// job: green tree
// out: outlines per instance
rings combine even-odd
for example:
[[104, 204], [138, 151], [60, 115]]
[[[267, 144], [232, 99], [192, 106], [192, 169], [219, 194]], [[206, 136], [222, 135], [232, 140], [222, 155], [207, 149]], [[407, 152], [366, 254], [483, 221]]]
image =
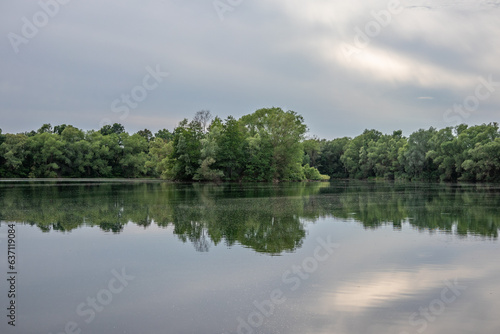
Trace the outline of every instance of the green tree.
[[136, 178], [145, 176], [147, 172], [147, 165], [146, 165], [148, 154], [148, 143], [146, 139], [137, 133], [130, 136], [127, 132], [120, 135], [123, 146], [123, 154], [119, 162], [122, 169], [122, 176], [129, 178]]
[[0, 156], [4, 159], [1, 168], [0, 166], [1, 177], [28, 177], [29, 169], [26, 163], [27, 151], [27, 145], [28, 137], [24, 134], [7, 134], [3, 136], [3, 142], [0, 146]]
[[390, 179], [394, 179], [396, 175], [401, 175], [404, 171], [398, 159], [399, 152], [406, 143], [408, 141], [402, 135], [402, 130], [394, 131], [392, 135], [383, 135], [376, 141], [369, 141], [367, 150], [368, 166], [372, 167], [376, 177], [382, 177]]
[[53, 132], [52, 127], [50, 123], [45, 123], [47, 124], [43, 124], [37, 131], [38, 134], [47, 133], [51, 133]]
[[284, 112], [281, 108], [268, 108], [260, 109], [252, 114], [241, 117], [242, 125], [246, 126], [250, 136], [255, 136], [256, 133], [260, 133], [261, 139], [263, 133], [267, 134], [273, 148], [273, 157], [272, 164], [274, 172], [273, 179], [278, 180], [300, 180], [304, 178], [302, 167], [303, 155], [302, 141], [307, 130], [307, 127], [302, 116], [293, 111]]
[[480, 143], [476, 144], [475, 148], [470, 151], [470, 159], [463, 161], [462, 167], [468, 174], [467, 179], [475, 181], [494, 182], [500, 182], [500, 139], [498, 136], [494, 141], [483, 144]]
[[320, 152], [318, 162], [318, 169], [320, 173], [328, 175], [333, 178], [345, 178], [349, 177], [348, 172], [343, 163], [341, 159], [345, 151], [345, 150], [351, 139], [352, 138], [345, 137], [339, 138], [329, 141], [323, 140], [320, 143]]
[[200, 161], [199, 159], [200, 166], [197, 170], [193, 178], [195, 180], [217, 181], [221, 180], [224, 174], [221, 170], [212, 167], [216, 161], [217, 156], [219, 151], [218, 141], [221, 135], [222, 128], [222, 124], [216, 120], [210, 127], [210, 129], [201, 140], [201, 144]]
[[246, 157], [246, 162], [243, 180], [248, 181], [272, 181], [276, 171], [273, 162], [273, 147], [268, 134], [264, 132], [262, 133], [257, 133], [252, 136], [249, 136], [245, 138], [246, 143], [245, 147]]
[[69, 163], [64, 154], [64, 144], [59, 135], [47, 131], [47, 132], [40, 131], [37, 135], [28, 138], [27, 144], [31, 165], [30, 177], [49, 177], [51, 178], [60, 176], [60, 165]]
[[167, 141], [171, 141], [173, 138], [173, 134], [168, 130], [166, 129], [162, 129], [155, 133], [155, 138], [159, 138], [163, 139]]
[[61, 124], [63, 125], [58, 125], [54, 126], [53, 131], [53, 133], [55, 133], [59, 135], [61, 135], [64, 130], [67, 126], [66, 124]]
[[146, 167], [148, 170], [148, 174], [154, 176], [158, 176], [164, 179], [168, 179], [170, 174], [169, 167], [169, 158], [173, 151], [173, 142], [165, 140], [160, 137], [156, 137], [151, 141], [149, 143], [149, 149], [148, 158], [146, 163]]
[[317, 167], [318, 165], [318, 159], [320, 154], [321, 146], [320, 140], [318, 138], [314, 138], [312, 139], [304, 140], [303, 143], [302, 143], [305, 155], [305, 162], [311, 166], [312, 167]]
[[436, 130], [432, 127], [427, 130], [421, 129], [413, 133], [409, 136], [408, 141], [401, 149], [398, 157], [399, 161], [403, 167], [408, 178], [413, 179], [436, 179], [437, 177], [436, 168], [431, 159], [427, 154], [430, 150], [430, 142], [433, 135], [435, 134]]
[[456, 159], [457, 173], [462, 180], [472, 180], [476, 179], [476, 176], [470, 174], [470, 170], [463, 170], [463, 163], [468, 160], [473, 160], [473, 150], [479, 145], [485, 145], [494, 141], [500, 136], [498, 124], [496, 123], [485, 124], [469, 127], [463, 124], [456, 128], [457, 135], [456, 139], [459, 153], [457, 154]]
[[439, 178], [444, 181], [454, 181], [458, 179], [457, 168], [457, 160], [459, 160], [460, 150], [455, 136], [454, 136], [452, 127], [448, 127], [435, 132], [434, 132], [429, 141], [429, 150], [426, 155], [426, 159], [430, 159], [438, 169], [439, 173]]
[[[64, 158], [58, 164], [60, 168], [59, 172], [59, 176], [64, 177], [81, 177], [82, 174], [78, 165], [77, 157], [82, 149], [82, 145], [79, 141], [84, 141], [85, 135], [83, 131], [74, 127], [70, 125], [64, 125], [64, 129], [59, 136], [59, 140], [63, 142], [63, 146], [62, 150]], [[55, 131], [56, 135], [58, 133]]]
[[104, 135], [109, 135], [114, 134], [119, 135], [125, 132], [124, 126], [118, 123], [114, 123], [113, 125], [104, 125], [99, 131]]
[[341, 158], [341, 160], [349, 174], [350, 177], [359, 178], [365, 178], [376, 175], [373, 169], [374, 166], [373, 161], [368, 158], [368, 148], [371, 142], [376, 143], [382, 135], [382, 133], [376, 130], [366, 130], [363, 133], [350, 141], [345, 148], [345, 151]]
[[169, 174], [173, 179], [190, 181], [191, 180], [200, 166], [201, 148], [201, 143], [200, 141], [203, 136], [200, 123], [196, 122], [192, 122], [188, 123], [188, 119], [184, 119], [174, 130], [173, 146], [173, 150], [169, 160]]
[[151, 131], [147, 129], [142, 129], [144, 130], [140, 130], [136, 133], [139, 135], [145, 139], [146, 139], [147, 142], [150, 142], [152, 140], [153, 136], [152, 132]]
[[122, 150], [119, 144], [119, 140], [116, 134], [104, 136], [98, 131], [91, 131], [86, 134], [85, 142], [80, 141], [77, 143], [81, 148], [77, 157], [77, 164], [80, 171], [87, 177], [106, 177], [119, 176], [120, 170], [119, 171], [118, 160]]
[[[231, 116], [229, 116], [222, 125], [220, 134], [217, 138], [217, 143], [218, 149], [216, 159], [216, 166], [223, 171], [225, 180], [237, 180], [241, 178], [243, 174], [246, 162], [245, 155], [245, 135], [241, 123]], [[219, 119], [214, 120], [215, 128], [219, 128], [221, 123]]]

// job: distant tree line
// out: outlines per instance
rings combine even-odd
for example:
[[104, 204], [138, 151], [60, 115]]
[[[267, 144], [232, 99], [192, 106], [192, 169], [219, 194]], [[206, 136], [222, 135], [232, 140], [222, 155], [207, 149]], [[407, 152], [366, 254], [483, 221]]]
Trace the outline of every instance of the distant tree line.
[[439, 130], [432, 128], [419, 130], [404, 138], [401, 130], [386, 135], [376, 130], [366, 130], [360, 135], [354, 138], [343, 137], [332, 140], [306, 139], [307, 127], [302, 116], [293, 111], [284, 111], [279, 108], [264, 108], [237, 119], [231, 116], [223, 120], [218, 117], [213, 118], [208, 110], [199, 111], [191, 121], [185, 119], [171, 132], [165, 128], [154, 134], [146, 128], [130, 136], [121, 124], [105, 125], [99, 130], [84, 131], [70, 125], [44, 125], [36, 131], [14, 134], [0, 134], [0, 177], [7, 178], [25, 177], [32, 178], [72, 177], [130, 178], [149, 177], [183, 181], [283, 181], [326, 180], [330, 178], [372, 178], [456, 181], [500, 181], [500, 134], [497, 122], [470, 127], [464, 124]]
[[402, 135], [402, 131], [395, 131], [391, 134], [383, 134], [376, 130], [366, 130], [360, 135], [354, 138], [340, 138], [329, 141], [316, 139], [306, 140], [303, 144], [306, 154], [310, 160], [310, 165], [317, 168], [320, 172], [335, 178], [354, 178], [363, 179], [375, 177], [379, 178], [394, 179], [457, 181], [475, 181], [496, 182], [500, 181], [500, 134], [497, 122], [475, 126], [468, 126], [464, 124], [439, 130], [432, 127], [427, 130], [421, 129], [413, 133], [407, 138]]

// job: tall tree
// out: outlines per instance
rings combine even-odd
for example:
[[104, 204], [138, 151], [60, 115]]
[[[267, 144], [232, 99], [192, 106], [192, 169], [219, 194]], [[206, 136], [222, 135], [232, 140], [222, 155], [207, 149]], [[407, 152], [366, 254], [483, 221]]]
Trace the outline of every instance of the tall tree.
[[125, 132], [124, 126], [118, 123], [114, 123], [113, 125], [104, 125], [99, 131], [104, 135], [109, 135], [114, 134], [119, 135]]
[[65, 163], [69, 163], [64, 154], [64, 144], [59, 135], [49, 132], [44, 132], [42, 131], [33, 137], [29, 137], [27, 141], [28, 153], [32, 162], [31, 166], [30, 177], [55, 177], [60, 176], [60, 166]]
[[273, 150], [273, 157], [272, 164], [274, 172], [273, 178], [277, 180], [299, 180], [304, 178], [302, 169], [303, 149], [301, 143], [307, 130], [307, 127], [302, 116], [293, 111], [284, 112], [281, 108], [266, 108], [258, 110], [252, 114], [241, 117], [242, 124], [246, 126], [250, 136], [253, 136], [258, 133], [262, 137], [266, 135], [269, 137]]
[[220, 181], [225, 174], [220, 170], [214, 164], [220, 150], [218, 142], [221, 135], [222, 127], [221, 121], [217, 119], [211, 124], [209, 132], [200, 140], [201, 147], [199, 164], [201, 165], [197, 170], [193, 178], [195, 180]]
[[155, 133], [155, 138], [159, 138], [163, 139], [167, 141], [171, 141], [173, 138], [173, 134], [168, 130], [166, 129], [162, 129]]
[[137, 134], [144, 138], [147, 142], [150, 142], [153, 137], [153, 136], [152, 132], [148, 129], [138, 130]]
[[421, 129], [413, 133], [409, 136], [408, 141], [402, 148], [398, 158], [404, 169], [407, 176], [411, 179], [436, 179], [437, 175], [436, 171], [437, 169], [435, 165], [427, 154], [431, 150], [430, 141], [436, 130], [432, 127], [427, 130]]
[[320, 141], [318, 138], [311, 138], [313, 139], [304, 140], [303, 142], [303, 146], [304, 152], [306, 156], [306, 163], [313, 167], [317, 167], [318, 163], [317, 159], [318, 160], [320, 153], [321, 146]]
[[193, 119], [193, 122], [198, 123], [203, 133], [206, 133], [211, 120], [212, 120], [212, 116], [210, 111], [208, 110], [199, 110], [195, 115]]
[[[227, 180], [237, 180], [241, 178], [245, 167], [245, 138], [242, 126], [239, 121], [238, 121], [231, 116], [229, 116], [222, 125], [221, 131], [217, 141], [218, 146], [217, 161], [216, 165], [224, 172], [224, 178]], [[217, 124], [219, 123], [215, 122], [213, 123]]]
[[358, 178], [366, 178], [375, 175], [373, 168], [373, 161], [369, 160], [367, 148], [377, 142], [382, 135], [382, 133], [376, 130], [370, 130], [366, 129], [362, 134], [349, 141], [341, 158], [341, 160], [351, 177]]
[[191, 180], [200, 166], [201, 148], [201, 144], [202, 132], [200, 123], [196, 122], [192, 122], [188, 123], [188, 119], [184, 119], [174, 130], [173, 146], [173, 150], [169, 160], [169, 173], [173, 179], [182, 180]]
[[50, 123], [44, 123], [37, 131], [37, 133], [41, 134], [44, 133], [52, 133], [52, 127]]
[[137, 133], [130, 136], [126, 133], [122, 133], [120, 136], [123, 144], [123, 155], [120, 160], [119, 163], [122, 169], [123, 176], [129, 178], [142, 177], [146, 175], [147, 169], [146, 163], [147, 159], [148, 143], [146, 139]]
[[0, 177], [27, 177], [29, 172], [29, 167], [26, 160], [28, 152], [27, 151], [27, 145], [28, 137], [23, 134], [7, 134], [3, 137], [4, 141], [0, 146], [0, 157], [2, 157], [3, 163], [0, 169]]
[[328, 175], [333, 178], [345, 178], [349, 177], [349, 174], [343, 163], [341, 159], [349, 142], [350, 142], [351, 138], [347, 137], [339, 138], [329, 141], [324, 140], [320, 142], [320, 153], [318, 161], [318, 169], [320, 173]]
[[370, 166], [377, 177], [382, 177], [390, 179], [394, 179], [396, 175], [399, 176], [403, 175], [404, 170], [398, 159], [399, 152], [407, 141], [402, 135], [402, 130], [394, 131], [392, 135], [383, 135], [376, 141], [369, 141], [367, 150], [368, 166]]

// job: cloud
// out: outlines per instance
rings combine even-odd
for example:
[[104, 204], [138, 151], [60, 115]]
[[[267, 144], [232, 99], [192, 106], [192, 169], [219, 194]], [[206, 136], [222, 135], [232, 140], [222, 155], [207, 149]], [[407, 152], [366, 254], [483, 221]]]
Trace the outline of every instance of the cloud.
[[[159, 64], [172, 74], [167, 81], [146, 100], [131, 118], [111, 120], [122, 122], [130, 132], [143, 128], [168, 127], [201, 109], [210, 109], [214, 115], [239, 117], [261, 107], [285, 105], [303, 115], [313, 134], [328, 138], [357, 135], [365, 128], [376, 128], [386, 133], [399, 128], [408, 133], [422, 127], [445, 125], [441, 116], [449, 105], [460, 102], [474, 90], [478, 76], [500, 78], [497, 61], [500, 55], [500, 27], [498, 23], [498, 1], [401, 1], [403, 12], [391, 16], [390, 22], [348, 61], [340, 49], [343, 44], [355, 45], [356, 28], [364, 30], [375, 14], [388, 9], [390, 1], [314, 1], [282, 0], [271, 2], [260, 0], [242, 2], [220, 20], [210, 1], [124, 1], [114, 5], [93, 0], [82, 2], [73, 1], [63, 7], [38, 34], [15, 55], [6, 37], [0, 46], [1, 65], [0, 112], [4, 132], [29, 131], [25, 118], [28, 113], [39, 113], [38, 120], [55, 124], [63, 121], [85, 129], [95, 128], [104, 115], [110, 114], [110, 104], [117, 96], [138, 84], [144, 74], [144, 67]], [[10, 32], [20, 32], [24, 17], [30, 18], [39, 8], [38, 4], [10, 2], [2, 5], [0, 34], [6, 36]], [[471, 123], [494, 119], [500, 100], [497, 93], [474, 115], [467, 120]], [[426, 105], [414, 104], [418, 96], [433, 96]], [[159, 118], [169, 120], [164, 124], [148, 123]]]

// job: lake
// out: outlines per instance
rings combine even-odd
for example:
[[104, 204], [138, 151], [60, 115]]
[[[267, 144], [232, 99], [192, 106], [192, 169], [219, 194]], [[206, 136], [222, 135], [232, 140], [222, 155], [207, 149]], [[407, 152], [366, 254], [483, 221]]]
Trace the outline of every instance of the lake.
[[2, 180], [0, 184], [0, 266], [2, 273], [0, 297], [2, 311], [0, 333], [108, 333], [173, 333], [177, 334], [282, 333], [300, 334], [313, 333], [500, 333], [500, 253], [498, 235], [500, 224], [500, 185], [337, 181], [321, 183], [251, 184], [175, 184], [156, 181], [102, 180]]

